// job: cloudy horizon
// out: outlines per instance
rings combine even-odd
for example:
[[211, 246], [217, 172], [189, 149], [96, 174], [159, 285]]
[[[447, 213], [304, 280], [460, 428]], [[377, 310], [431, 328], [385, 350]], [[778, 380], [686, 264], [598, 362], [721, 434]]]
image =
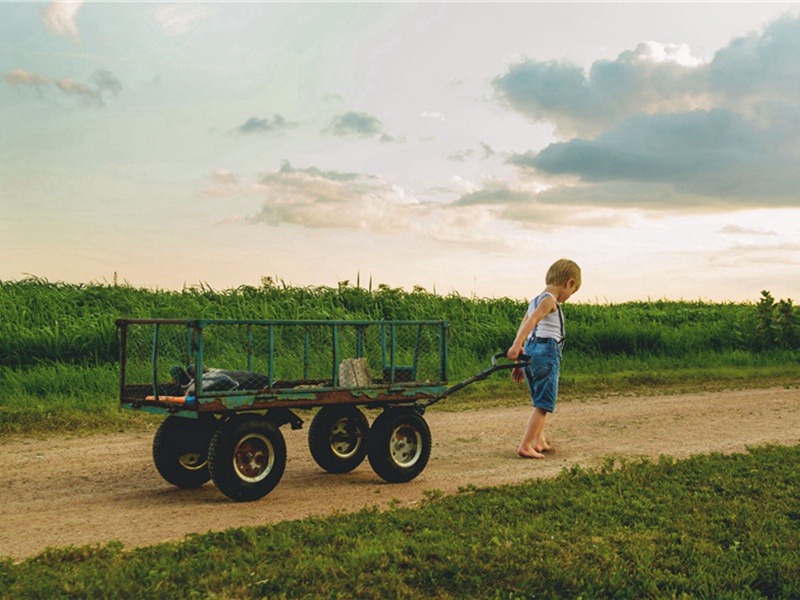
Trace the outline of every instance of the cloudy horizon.
[[756, 301], [763, 288], [780, 297], [798, 297], [800, 208], [800, 3], [392, 4], [143, 4], [52, 1], [48, 4], [0, 3], [0, 94], [2, 131], [0, 281], [32, 276], [79, 283], [120, 278], [142, 287], [176, 288], [203, 282], [217, 288], [256, 285], [266, 276], [301, 285], [333, 285], [344, 279], [492, 297], [531, 297], [539, 291], [547, 265], [563, 256], [575, 259], [585, 270], [581, 301], [620, 301], [652, 298]]

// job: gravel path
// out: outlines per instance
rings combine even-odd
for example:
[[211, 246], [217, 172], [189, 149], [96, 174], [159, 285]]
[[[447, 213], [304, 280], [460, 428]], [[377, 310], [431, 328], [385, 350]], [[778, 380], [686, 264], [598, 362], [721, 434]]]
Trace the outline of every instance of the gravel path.
[[52, 546], [80, 545], [118, 540], [130, 547], [181, 539], [186, 535], [359, 509], [366, 506], [414, 505], [424, 498], [424, 491], [437, 489], [450, 493], [466, 485], [489, 486], [554, 476], [574, 463], [589, 467], [601, 464], [605, 456], [656, 457], [662, 454], [683, 457], [696, 453], [744, 451], [746, 447], [770, 443], [793, 445], [800, 441], [800, 389], [770, 389], [648, 397], [623, 397], [561, 403], [548, 424], [549, 438], [555, 449], [544, 460], [517, 459], [515, 450], [530, 410], [527, 406], [451, 413], [432, 410], [426, 414], [434, 439], [430, 464], [418, 478], [408, 484], [385, 484], [372, 472], [367, 461], [349, 475], [325, 474], [311, 459], [306, 442], [307, 426], [298, 431], [282, 428], [288, 447], [287, 469], [277, 489], [258, 502], [236, 503], [226, 498], [210, 483], [196, 490], [179, 490], [161, 480], [151, 459], [152, 431], [48, 439], [14, 438], [0, 442], [0, 469], [8, 483], [0, 489], [3, 525], [0, 529], [0, 555], [22, 559]]

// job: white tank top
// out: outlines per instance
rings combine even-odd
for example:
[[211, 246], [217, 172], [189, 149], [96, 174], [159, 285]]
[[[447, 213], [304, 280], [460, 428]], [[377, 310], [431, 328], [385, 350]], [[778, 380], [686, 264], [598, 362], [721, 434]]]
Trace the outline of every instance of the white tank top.
[[527, 313], [528, 316], [533, 313], [541, 301], [545, 296], [549, 296], [556, 300], [557, 311], [549, 313], [538, 323], [529, 336], [529, 338], [536, 337], [557, 339], [560, 343], [564, 338], [564, 326], [563, 317], [560, 306], [554, 296], [548, 292], [544, 292], [532, 300], [529, 305]]

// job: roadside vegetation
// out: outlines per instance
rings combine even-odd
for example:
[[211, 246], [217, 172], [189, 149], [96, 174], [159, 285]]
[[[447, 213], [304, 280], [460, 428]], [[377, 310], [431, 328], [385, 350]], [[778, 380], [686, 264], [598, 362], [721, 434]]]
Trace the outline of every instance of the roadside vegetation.
[[658, 461], [608, 461], [595, 471], [574, 467], [554, 479], [488, 489], [468, 488], [448, 497], [436, 490], [427, 492], [422, 508], [366, 509], [356, 513], [190, 536], [180, 542], [127, 550], [119, 544], [51, 549], [21, 563], [0, 559], [0, 596], [11, 598], [208, 598], [651, 598], [797, 598], [800, 594], [800, 513], [796, 502], [800, 488], [800, 447], [764, 447], [733, 455], [702, 455], [679, 461], [663, 457]]
[[[574, 466], [555, 479], [487, 489], [470, 486], [450, 496], [429, 489], [419, 508], [364, 509], [359, 512], [190, 536], [179, 542], [129, 550], [117, 542], [99, 546], [52, 548], [19, 563], [0, 557], [0, 598], [263, 598], [574, 598], [579, 597], [800, 598], [800, 447], [770, 446], [728, 456], [711, 454], [678, 461], [664, 456], [657, 461], [609, 459], [596, 471]], [[459, 381], [485, 368], [491, 355], [506, 349], [527, 305], [521, 300], [476, 298], [341, 283], [337, 288], [299, 288], [265, 279], [261, 286], [218, 291], [202, 286], [178, 291], [149, 290], [114, 284], [73, 285], [30, 279], [0, 285], [0, 435], [106, 431], [151, 425], [161, 418], [118, 410], [118, 344], [114, 322], [118, 318], [326, 319], [393, 320], [443, 319], [450, 322], [450, 380]], [[795, 306], [764, 291], [755, 303], [725, 303], [656, 301], [615, 304], [566, 304], [568, 342], [562, 377], [562, 399], [601, 395], [798, 384], [799, 339]], [[440, 405], [447, 410], [524, 401], [524, 393], [499, 375], [456, 394]]]
[[[178, 291], [141, 289], [118, 283], [69, 284], [32, 278], [19, 281], [0, 281], [0, 429], [0, 435], [135, 427], [153, 418], [117, 410], [119, 348], [114, 323], [117, 318], [320, 319], [404, 320], [443, 319], [450, 322], [449, 380], [456, 382], [485, 369], [491, 356], [508, 348], [527, 305], [523, 300], [471, 298], [456, 294], [438, 295], [417, 287], [413, 291], [343, 281], [336, 287], [294, 287], [265, 277], [261, 285], [218, 291], [202, 285]], [[715, 303], [696, 301], [648, 301], [614, 304], [566, 303], [567, 345], [562, 373], [562, 399], [599, 395], [664, 392], [776, 385], [797, 385], [800, 332], [792, 300], [776, 301], [766, 290], [755, 303]], [[506, 378], [498, 375], [454, 395], [436, 407], [445, 410], [519, 402], [521, 391]]]

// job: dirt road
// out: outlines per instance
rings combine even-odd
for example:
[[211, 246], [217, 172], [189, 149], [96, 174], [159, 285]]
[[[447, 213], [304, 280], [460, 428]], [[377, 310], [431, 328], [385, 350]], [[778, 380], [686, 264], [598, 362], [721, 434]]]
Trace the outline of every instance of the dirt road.
[[180, 539], [187, 534], [257, 525], [372, 506], [385, 506], [393, 500], [405, 507], [420, 502], [426, 489], [453, 492], [466, 485], [488, 486], [554, 476], [570, 465], [596, 466], [609, 454], [630, 457], [669, 455], [684, 457], [695, 453], [744, 451], [746, 447], [768, 443], [795, 444], [800, 440], [800, 389], [771, 389], [641, 398], [627, 397], [561, 403], [547, 427], [555, 450], [541, 461], [516, 458], [516, 445], [530, 410], [527, 406], [456, 413], [427, 412], [434, 445], [429, 466], [416, 480], [406, 484], [386, 485], [372, 472], [367, 462], [348, 475], [328, 475], [313, 462], [307, 448], [306, 429], [295, 431], [282, 427], [288, 450], [287, 470], [279, 486], [264, 499], [251, 503], [232, 503], [210, 483], [197, 490], [180, 490], [164, 482], [157, 473], [151, 459], [152, 432], [125, 433], [87, 437], [9, 440], [0, 443], [0, 471], [6, 484], [0, 487], [0, 556], [27, 557], [51, 546], [79, 545], [119, 540], [129, 547]]

